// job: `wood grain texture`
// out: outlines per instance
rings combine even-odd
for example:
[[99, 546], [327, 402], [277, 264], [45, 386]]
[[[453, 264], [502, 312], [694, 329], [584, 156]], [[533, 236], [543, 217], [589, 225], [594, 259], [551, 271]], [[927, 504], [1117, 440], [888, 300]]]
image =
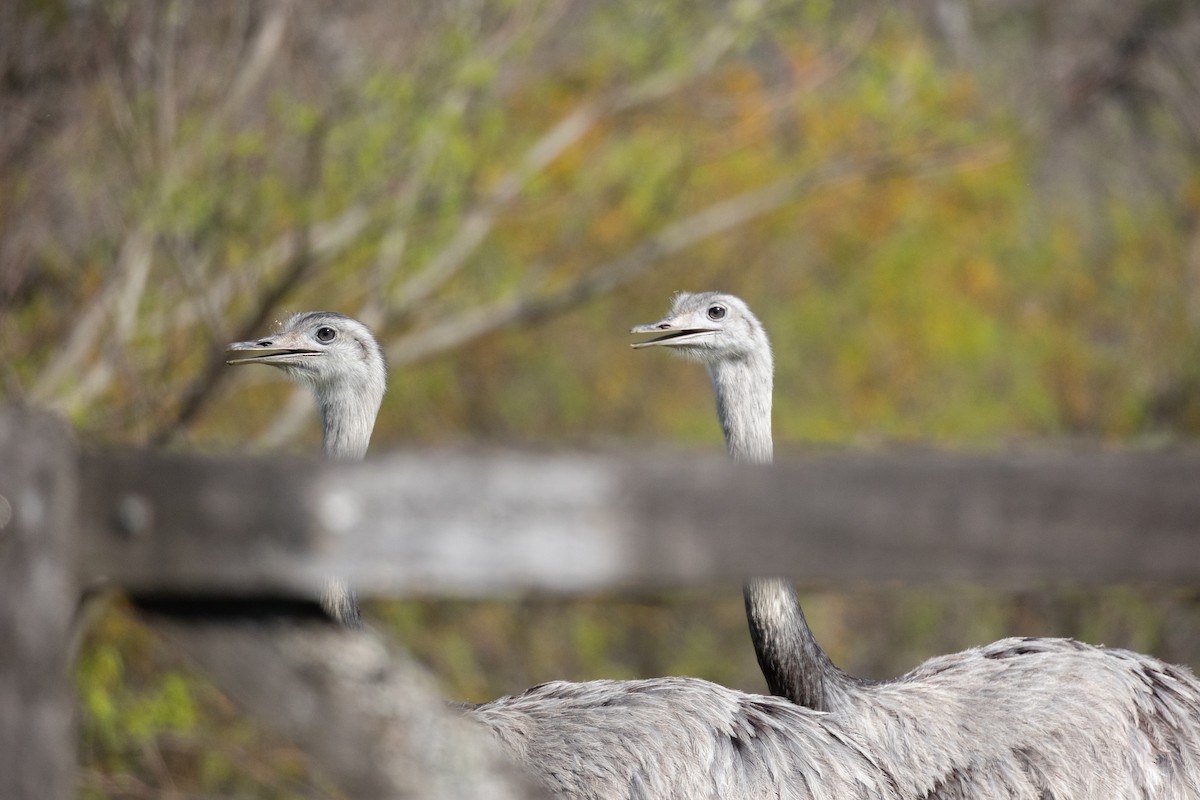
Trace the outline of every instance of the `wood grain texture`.
[[1134, 452], [1035, 450], [983, 455], [918, 450], [909, 452], [823, 454], [785, 460], [770, 466], [733, 465], [722, 458], [405, 452], [356, 464], [254, 459], [209, 459], [142, 454], [92, 455], [84, 462], [85, 567], [137, 592], [180, 591], [317, 595], [326, 574], [339, 574], [366, 593], [402, 595], [414, 592], [485, 594], [513, 589], [574, 591], [737, 579], [748, 574], [778, 574], [806, 583], [976, 581], [1000, 586], [1044, 582], [1192, 581], [1200, 578], [1200, 455], [1194, 451]]

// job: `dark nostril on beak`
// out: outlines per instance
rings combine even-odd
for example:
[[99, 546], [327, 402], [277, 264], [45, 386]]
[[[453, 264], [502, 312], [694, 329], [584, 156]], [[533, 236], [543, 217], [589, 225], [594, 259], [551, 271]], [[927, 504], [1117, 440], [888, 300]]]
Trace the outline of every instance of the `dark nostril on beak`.
[[662, 330], [666, 330], [670, 327], [669, 323], [663, 322], [665, 323], [660, 323], [657, 327]]
[[271, 340], [264, 339], [257, 342], [257, 346], [262, 347], [268, 347], [272, 344]]

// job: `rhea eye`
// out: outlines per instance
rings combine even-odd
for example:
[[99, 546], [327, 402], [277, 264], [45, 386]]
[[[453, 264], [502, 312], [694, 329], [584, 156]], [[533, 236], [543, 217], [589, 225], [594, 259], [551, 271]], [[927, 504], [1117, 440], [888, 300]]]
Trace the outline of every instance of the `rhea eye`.
[[717, 305], [708, 308], [707, 315], [710, 320], [717, 321], [723, 319], [726, 315], [726, 310], [723, 306]]
[[328, 326], [322, 326], [317, 330], [316, 335], [317, 340], [323, 343], [328, 343], [332, 341], [336, 338], [336, 330]]

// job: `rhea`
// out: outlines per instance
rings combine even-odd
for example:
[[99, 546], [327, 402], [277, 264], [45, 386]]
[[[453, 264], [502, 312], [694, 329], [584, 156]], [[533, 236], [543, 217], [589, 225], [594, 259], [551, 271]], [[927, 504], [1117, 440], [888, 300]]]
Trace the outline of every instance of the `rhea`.
[[311, 386], [319, 409], [323, 427], [322, 447], [325, 457], [337, 459], [361, 459], [366, 453], [387, 383], [387, 370], [382, 350], [370, 330], [360, 322], [337, 312], [321, 311], [293, 314], [275, 334], [247, 341], [231, 343], [225, 349], [234, 355], [225, 362], [230, 365], [263, 364], [281, 369], [293, 381]]
[[[891, 766], [901, 785], [917, 788], [921, 797], [1031, 796], [1036, 797], [1140, 796], [1175, 797], [1200, 796], [1200, 685], [1190, 671], [1132, 652], [1094, 647], [1066, 639], [1019, 638], [932, 659], [899, 679], [878, 683], [857, 679], [834, 666], [811, 632], [792, 587], [781, 579], [749, 579], [744, 594], [756, 652], [771, 692], [813, 709], [831, 710], [850, 721], [874, 756]], [[771, 418], [773, 359], [764, 327], [740, 298], [717, 292], [677, 294], [669, 314], [659, 322], [633, 327], [632, 334], [657, 334], [633, 347], [669, 347], [683, 357], [706, 364], [716, 397], [717, 411], [730, 455], [737, 461], [768, 463], [772, 460]], [[1084, 715], [1093, 715], [1095, 727], [1073, 725]], [[1105, 755], [1108, 741], [1125, 743]], [[1031, 728], [1013, 737], [1009, 733], [1029, 724]], [[1024, 772], [1026, 777], [1014, 783], [1011, 776]]]
[[[633, 348], [666, 347], [683, 356], [706, 365], [716, 398], [717, 413], [730, 457], [737, 462], [765, 464], [773, 460], [772, 419], [773, 379], [774, 368], [771, 345], [763, 325], [740, 298], [725, 293], [678, 293], [668, 316], [657, 322], [632, 328], [631, 334], [658, 334], [654, 338], [634, 344]], [[758, 661], [771, 692], [816, 710], [835, 710], [848, 695], [870, 682], [852, 676], [836, 667], [814, 637], [792, 585], [777, 578], [749, 578], [742, 587], [749, 625]]]
[[[311, 387], [319, 409], [323, 428], [322, 446], [324, 456], [331, 459], [354, 460], [364, 458], [387, 384], [387, 369], [382, 350], [373, 334], [363, 323], [338, 312], [319, 311], [293, 314], [274, 334], [227, 345], [229, 365], [263, 364], [282, 369], [291, 380]], [[360, 624], [361, 614], [356, 596], [340, 579], [330, 578], [321, 596], [322, 607], [337, 621], [352, 627]]]

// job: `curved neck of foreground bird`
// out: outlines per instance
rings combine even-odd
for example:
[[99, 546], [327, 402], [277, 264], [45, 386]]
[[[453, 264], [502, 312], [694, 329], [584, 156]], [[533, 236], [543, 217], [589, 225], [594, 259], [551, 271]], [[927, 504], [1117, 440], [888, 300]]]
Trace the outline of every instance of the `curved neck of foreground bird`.
[[[816, 710], [828, 710], [837, 705], [847, 686], [858, 681], [836, 667], [817, 642], [807, 622], [794, 589], [787, 581], [777, 578], [749, 578], [744, 585], [744, 596], [750, 631], [757, 658], [771, 693]], [[718, 414], [725, 436], [729, 455], [737, 462], [770, 464], [773, 458], [771, 414], [773, 385], [773, 364], [769, 350], [750, 353], [740, 359], [724, 361], [710, 366], [709, 371], [716, 396]]]
[[808, 625], [793, 587], [781, 578], [749, 578], [743, 586], [744, 596], [750, 631], [757, 658], [772, 695], [784, 697], [799, 705], [821, 711], [835, 710], [844, 696], [845, 686], [858, 681], [836, 667], [816, 641]]
[[333, 387], [318, 387], [316, 395], [323, 424], [323, 452], [326, 457], [340, 459], [361, 459], [366, 453], [382, 398], [382, 393], [372, 391], [369, 387], [356, 387], [344, 383]]

